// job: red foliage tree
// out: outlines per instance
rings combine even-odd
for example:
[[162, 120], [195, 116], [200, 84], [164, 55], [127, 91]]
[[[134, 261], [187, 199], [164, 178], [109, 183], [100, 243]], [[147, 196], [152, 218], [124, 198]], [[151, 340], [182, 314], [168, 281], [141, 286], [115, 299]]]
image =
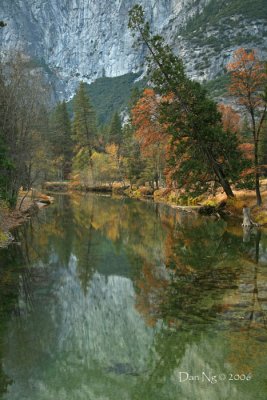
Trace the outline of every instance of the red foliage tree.
[[136, 128], [135, 135], [140, 145], [141, 152], [144, 157], [153, 161], [153, 163], [155, 170], [155, 177], [156, 185], [158, 188], [158, 182], [161, 172], [162, 167], [164, 167], [168, 140], [168, 136], [166, 128], [160, 121], [160, 111], [159, 109], [162, 99], [156, 95], [153, 89], [145, 89], [143, 95], [132, 110], [132, 118], [133, 124]]
[[225, 131], [229, 130], [236, 133], [239, 133], [240, 129], [240, 116], [230, 105], [226, 105], [222, 103], [218, 105], [218, 109], [222, 115], [222, 121], [223, 127]]
[[242, 48], [240, 48], [234, 53], [232, 62], [228, 64], [227, 68], [231, 76], [231, 82], [229, 88], [230, 94], [236, 97], [239, 103], [246, 111], [249, 117], [254, 149], [255, 186], [257, 199], [257, 204], [261, 205], [262, 201], [260, 191], [260, 184], [259, 180], [260, 176], [259, 159], [259, 142], [264, 120], [266, 116], [266, 104], [267, 98], [266, 94], [267, 76], [264, 64], [258, 58], [255, 51], [253, 50], [249, 52]]

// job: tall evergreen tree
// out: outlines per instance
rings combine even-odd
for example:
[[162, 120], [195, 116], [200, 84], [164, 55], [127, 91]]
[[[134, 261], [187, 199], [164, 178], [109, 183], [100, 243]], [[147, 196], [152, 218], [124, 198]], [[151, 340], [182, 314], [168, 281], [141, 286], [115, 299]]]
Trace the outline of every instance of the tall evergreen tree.
[[110, 143], [113, 143], [119, 146], [120, 148], [122, 141], [123, 137], [122, 136], [122, 126], [119, 114], [116, 112], [113, 116], [110, 127], [109, 134], [109, 139]]
[[97, 130], [96, 127], [96, 115], [90, 100], [89, 96], [86, 91], [86, 86], [84, 82], [81, 82], [75, 96], [74, 103], [74, 109], [73, 132], [73, 137], [77, 145], [78, 149], [85, 147], [92, 149]]
[[53, 156], [57, 162], [58, 167], [60, 171], [61, 178], [65, 180], [68, 179], [69, 174], [71, 171], [71, 163], [73, 152], [72, 150], [73, 144], [71, 137], [71, 124], [69, 115], [67, 110], [67, 106], [65, 101], [61, 102], [63, 103], [58, 103], [52, 115], [50, 123], [50, 141], [52, 145], [52, 150]]
[[74, 116], [72, 128], [73, 135], [73, 139], [76, 145], [75, 150], [74, 166], [80, 170], [84, 170], [90, 165], [92, 173], [93, 166], [92, 163], [92, 150], [95, 145], [95, 141], [97, 133], [96, 122], [96, 114], [91, 103], [89, 96], [86, 91], [86, 86], [84, 82], [81, 82], [75, 96], [74, 103]]

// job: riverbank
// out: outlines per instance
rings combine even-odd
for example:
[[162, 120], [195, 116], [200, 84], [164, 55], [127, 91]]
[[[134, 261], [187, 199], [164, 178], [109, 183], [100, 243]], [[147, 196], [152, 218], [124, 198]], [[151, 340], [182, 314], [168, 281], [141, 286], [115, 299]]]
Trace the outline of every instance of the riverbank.
[[[262, 205], [257, 207], [256, 200], [255, 191], [251, 190], [233, 190], [235, 198], [231, 199], [227, 198], [224, 192], [218, 189], [214, 196], [206, 193], [196, 198], [186, 196], [181, 190], [162, 188], [153, 191], [150, 187], [128, 188], [122, 192], [123, 194], [131, 198], [140, 199], [150, 199], [157, 203], [162, 203], [174, 208], [190, 212], [193, 211], [197, 212], [202, 215], [213, 215], [219, 218], [226, 217], [240, 220], [241, 224], [243, 217], [243, 208], [247, 207], [251, 209], [251, 219], [260, 226], [267, 226], [267, 180], [262, 180], [261, 185]], [[123, 191], [120, 188], [115, 186], [113, 193], [120, 193]]]
[[218, 218], [225, 217], [238, 220], [241, 225], [243, 218], [243, 208], [247, 207], [251, 209], [251, 218], [254, 223], [260, 226], [267, 226], [267, 186], [262, 189], [262, 199], [263, 203], [260, 207], [256, 205], [256, 199], [255, 192], [250, 190], [233, 190], [235, 198], [231, 199], [227, 198], [227, 196], [219, 191], [214, 195], [205, 194], [196, 198], [189, 198], [184, 196], [181, 192], [170, 189], [159, 189], [150, 194], [143, 188], [131, 191], [129, 190], [125, 193], [130, 197], [140, 199], [151, 198], [154, 202], [165, 204], [173, 208], [191, 212], [195, 211], [202, 215], [210, 216], [212, 215]]
[[42, 208], [52, 203], [53, 202], [53, 198], [38, 192], [32, 192], [26, 193], [21, 191], [18, 197], [16, 208], [12, 210], [3, 202], [0, 203], [0, 248], [6, 247], [13, 241], [12, 230], [16, 228], [24, 223], [35, 214]]
[[76, 191], [81, 192], [92, 192], [107, 193], [115, 195], [121, 195], [141, 200], [149, 199], [157, 203], [162, 203], [168, 205], [173, 208], [191, 211], [196, 211], [203, 215], [216, 215], [219, 217], [224, 215], [229, 217], [239, 219], [241, 222], [243, 215], [243, 208], [248, 206], [251, 210], [251, 217], [254, 222], [260, 225], [267, 225], [267, 180], [261, 180], [261, 191], [263, 203], [259, 208], [256, 204], [255, 192], [251, 190], [234, 190], [235, 199], [227, 199], [226, 195], [218, 189], [214, 195], [205, 194], [195, 198], [186, 196], [181, 190], [162, 188], [155, 190], [147, 186], [139, 187], [124, 185], [120, 183], [116, 183], [112, 185], [105, 184], [92, 187], [88, 187], [76, 182], [46, 182], [42, 188], [49, 194], [56, 192], [65, 192], [67, 193]]

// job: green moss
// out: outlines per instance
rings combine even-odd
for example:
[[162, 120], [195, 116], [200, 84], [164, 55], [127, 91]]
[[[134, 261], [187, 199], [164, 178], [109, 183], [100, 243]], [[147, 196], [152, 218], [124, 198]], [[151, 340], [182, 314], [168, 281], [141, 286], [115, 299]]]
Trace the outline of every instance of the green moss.
[[0, 248], [5, 246], [9, 239], [8, 235], [0, 229]]

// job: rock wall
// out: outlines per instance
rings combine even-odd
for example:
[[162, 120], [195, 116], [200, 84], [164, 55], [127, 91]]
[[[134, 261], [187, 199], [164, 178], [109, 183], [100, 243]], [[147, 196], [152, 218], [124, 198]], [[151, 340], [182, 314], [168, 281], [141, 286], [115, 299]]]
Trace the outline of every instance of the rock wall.
[[[79, 80], [90, 82], [103, 75], [112, 77], [142, 70], [144, 59], [145, 49], [133, 50], [133, 40], [128, 28], [128, 12], [137, 0], [4, 0], [0, 0], [0, 17], [9, 25], [0, 31], [0, 48], [5, 52], [15, 49], [20, 50], [30, 55], [41, 68], [57, 82], [58, 87], [61, 97], [72, 94]], [[220, 0], [138, 0], [143, 6], [151, 24], [153, 31], [164, 34], [177, 51], [184, 57], [188, 71], [191, 76], [200, 79], [209, 79], [216, 75], [221, 69], [225, 59], [221, 49], [211, 53], [209, 44], [197, 43], [179, 33], [186, 25], [194, 15], [199, 15], [210, 2]], [[212, 27], [203, 34], [207, 37], [220, 34]], [[201, 64], [201, 60], [206, 60], [208, 54], [210, 60]], [[233, 45], [223, 52], [232, 51]], [[233, 28], [228, 35], [235, 35]], [[245, 29], [253, 29], [250, 24]], [[258, 33], [262, 34], [261, 27]]]

